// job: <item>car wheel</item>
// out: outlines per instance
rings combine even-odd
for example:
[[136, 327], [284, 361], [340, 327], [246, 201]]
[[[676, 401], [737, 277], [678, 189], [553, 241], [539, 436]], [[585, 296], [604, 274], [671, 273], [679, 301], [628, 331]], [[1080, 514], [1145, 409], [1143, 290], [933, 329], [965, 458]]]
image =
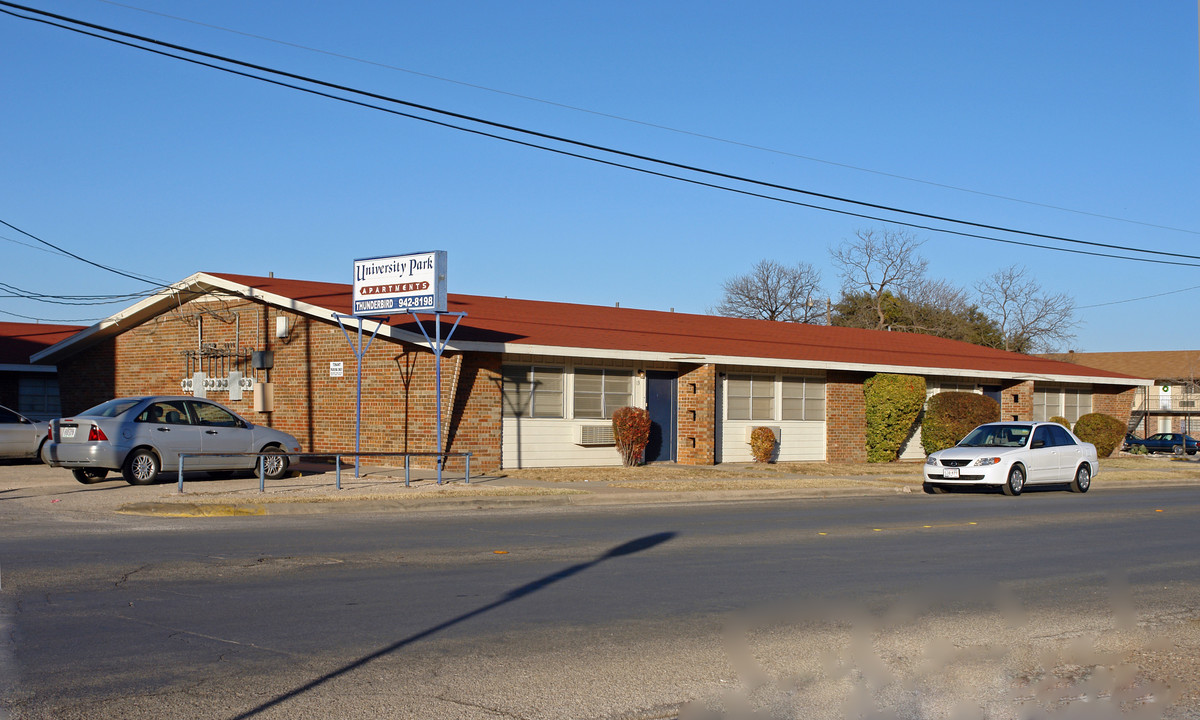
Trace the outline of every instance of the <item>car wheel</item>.
[[1183, 454], [1183, 450], [1182, 446], [1176, 445], [1172, 447], [1172, 453], [1177, 456], [1181, 456]]
[[1002, 486], [1002, 490], [1005, 495], [1012, 496], [1017, 496], [1021, 494], [1025, 480], [1025, 473], [1023, 467], [1019, 465], [1014, 465], [1010, 470], [1006, 481]]
[[261, 463], [263, 475], [266, 479], [276, 480], [282, 478], [287, 474], [289, 466], [289, 461], [287, 457], [279, 447], [271, 447], [263, 450], [263, 454], [259, 457], [259, 463]]
[[104, 469], [98, 469], [78, 467], [72, 469], [72, 474], [77, 481], [83, 484], [92, 484], [102, 481], [107, 477], [108, 471]]
[[1073, 480], [1070, 484], [1070, 491], [1078, 493], [1086, 493], [1090, 486], [1091, 475], [1090, 464], [1084, 463], [1079, 466], [1076, 472]]
[[157, 456], [150, 450], [146, 448], [139, 448], [129, 454], [122, 468], [122, 475], [127, 482], [132, 485], [148, 485], [153, 483], [157, 477], [160, 467]]

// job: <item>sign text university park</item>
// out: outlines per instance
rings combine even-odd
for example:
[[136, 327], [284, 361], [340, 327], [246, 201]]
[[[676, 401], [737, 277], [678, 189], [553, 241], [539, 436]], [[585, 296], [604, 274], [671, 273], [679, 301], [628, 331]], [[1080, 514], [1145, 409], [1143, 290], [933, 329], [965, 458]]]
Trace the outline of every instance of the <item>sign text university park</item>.
[[355, 262], [355, 294], [353, 308], [355, 314], [373, 314], [416, 309], [435, 310], [437, 291], [435, 283], [438, 270], [437, 253], [426, 253], [417, 255], [360, 260]]

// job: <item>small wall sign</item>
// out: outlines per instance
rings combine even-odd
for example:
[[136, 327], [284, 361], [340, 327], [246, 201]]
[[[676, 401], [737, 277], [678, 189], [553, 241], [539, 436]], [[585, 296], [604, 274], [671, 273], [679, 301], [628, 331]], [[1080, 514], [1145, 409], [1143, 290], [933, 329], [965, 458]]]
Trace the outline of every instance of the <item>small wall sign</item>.
[[335, 378], [339, 378], [344, 376], [344, 363], [341, 361], [331, 361], [329, 368], [329, 376]]

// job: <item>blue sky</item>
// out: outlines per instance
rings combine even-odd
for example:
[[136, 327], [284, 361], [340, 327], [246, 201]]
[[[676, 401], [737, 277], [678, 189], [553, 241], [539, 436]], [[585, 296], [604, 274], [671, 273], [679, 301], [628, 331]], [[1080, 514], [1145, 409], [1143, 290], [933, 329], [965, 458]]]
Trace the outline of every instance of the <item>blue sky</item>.
[[[892, 2], [368, 2], [27, 0], [31, 7], [417, 103], [729, 174], [930, 214], [1126, 247], [1200, 255], [1200, 87], [1196, 3], [1099, 1], [994, 3]], [[350, 283], [353, 259], [439, 249], [448, 251], [451, 292], [703, 313], [720, 300], [721, 283], [764, 259], [815, 264], [835, 300], [840, 283], [828, 247], [884, 223], [729, 193], [522, 147], [242, 78], [0, 14], [0, 198], [0, 219], [88, 260], [171, 283], [201, 270]], [[970, 288], [1000, 267], [1021, 263], [1049, 290], [1071, 294], [1080, 308], [1074, 350], [1097, 351], [1193, 349], [1200, 285], [1198, 267], [1149, 264], [917, 231], [932, 276]], [[151, 286], [53, 252], [14, 230], [0, 225], [0, 282], [46, 296], [141, 293]], [[80, 321], [104, 316], [128, 304], [76, 306], [0, 297], [2, 320]]]

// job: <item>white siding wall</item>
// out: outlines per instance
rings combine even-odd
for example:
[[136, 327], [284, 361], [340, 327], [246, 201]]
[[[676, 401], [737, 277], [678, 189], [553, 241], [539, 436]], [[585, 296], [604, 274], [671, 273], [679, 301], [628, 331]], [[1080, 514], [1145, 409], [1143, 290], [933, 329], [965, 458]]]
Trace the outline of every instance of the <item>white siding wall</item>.
[[780, 446], [776, 461], [823, 461], [825, 457], [825, 423], [821, 421], [723, 421], [721, 430], [718, 462], [754, 462], [749, 443], [746, 440], [747, 429], [759, 426], [780, 427]]
[[920, 460], [925, 458], [925, 453], [922, 444], [921, 436], [920, 419], [912, 436], [907, 443], [902, 449], [899, 455], [899, 459], [904, 460]]
[[505, 417], [503, 421], [502, 464], [503, 468], [537, 467], [599, 466], [621, 465], [621, 457], [615, 446], [584, 447], [576, 444], [578, 430], [577, 426], [585, 424], [603, 424], [610, 421], [594, 420], [589, 422], [557, 419], [542, 419]]

